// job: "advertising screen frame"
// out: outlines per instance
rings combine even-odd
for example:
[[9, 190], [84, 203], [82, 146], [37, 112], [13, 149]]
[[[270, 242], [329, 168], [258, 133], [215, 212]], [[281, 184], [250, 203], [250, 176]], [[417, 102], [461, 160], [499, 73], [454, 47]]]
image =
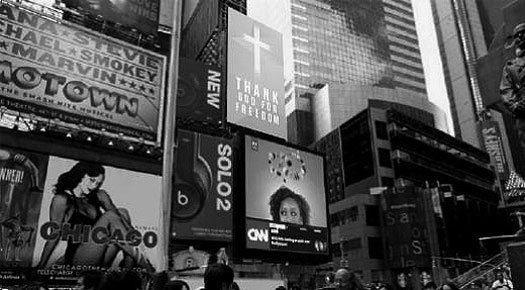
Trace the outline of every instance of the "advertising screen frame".
[[[332, 250], [331, 247], [331, 231], [329, 223], [329, 209], [327, 193], [328, 191], [326, 165], [326, 161], [325, 156], [310, 149], [287, 143], [274, 136], [270, 136], [251, 130], [241, 132], [235, 136], [240, 156], [236, 162], [238, 174], [243, 174], [243, 178], [238, 178], [239, 181], [235, 184], [238, 193], [234, 198], [235, 207], [234, 214], [234, 259], [242, 261], [244, 259], [252, 259], [278, 263], [305, 264], [319, 264], [331, 261]], [[293, 150], [299, 150], [306, 153], [312, 154], [322, 159], [322, 164], [324, 187], [323, 187], [325, 194], [323, 199], [325, 203], [326, 225], [326, 235], [327, 251], [321, 253], [297, 251], [259, 249], [251, 248], [247, 245], [247, 226], [246, 205], [246, 183], [245, 179], [246, 173], [246, 152], [245, 143], [248, 138], [256, 138], [280, 146], [284, 146]]]

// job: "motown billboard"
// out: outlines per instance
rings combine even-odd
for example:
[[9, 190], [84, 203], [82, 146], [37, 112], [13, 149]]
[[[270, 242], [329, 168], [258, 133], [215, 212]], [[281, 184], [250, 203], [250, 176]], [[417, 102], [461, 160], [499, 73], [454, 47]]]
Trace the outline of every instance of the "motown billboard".
[[161, 180], [159, 176], [125, 170], [96, 163], [67, 159], [22, 151], [0, 146], [0, 158], [1, 242], [0, 269], [10, 269], [36, 267], [36, 274], [40, 277], [48, 279], [50, 283], [67, 283], [75, 280], [80, 271], [86, 270], [159, 268], [161, 219]]
[[230, 8], [228, 15], [227, 95], [227, 120], [231, 123], [285, 139], [287, 135], [287, 130], [284, 99], [284, 82], [282, 37], [280, 33]]
[[179, 130], [175, 153], [176, 165], [174, 169], [174, 180], [172, 200], [172, 236], [178, 239], [222, 241], [231, 241], [232, 236], [233, 188], [233, 161], [234, 152], [231, 140], [183, 130]]
[[165, 63], [165, 57], [107, 37], [53, 21], [2, 2], [0, 6], [0, 105], [16, 111], [50, 119], [57, 119], [67, 123], [78, 124], [95, 129], [103, 129], [112, 132], [149, 140], [159, 141], [161, 128], [160, 122], [163, 102]]
[[126, 26], [136, 28], [141, 31], [152, 34], [156, 33], [158, 25], [159, 13], [159, 0], [99, 0], [95, 1], [77, 0], [61, 0], [68, 8], [81, 9], [95, 15], [101, 15], [108, 20], [117, 23], [121, 23]]

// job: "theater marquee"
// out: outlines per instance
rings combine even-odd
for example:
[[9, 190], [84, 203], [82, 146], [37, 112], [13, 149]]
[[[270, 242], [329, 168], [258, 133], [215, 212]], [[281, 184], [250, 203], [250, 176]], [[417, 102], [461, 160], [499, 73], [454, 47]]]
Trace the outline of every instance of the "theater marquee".
[[164, 86], [165, 60], [163, 56], [90, 32], [85, 31], [65, 24], [60, 24], [32, 13], [7, 4], [0, 4], [0, 105], [21, 112], [47, 118], [58, 119], [67, 123], [78, 124], [95, 129], [104, 129], [108, 131], [148, 140], [160, 140], [160, 117], [162, 110]]

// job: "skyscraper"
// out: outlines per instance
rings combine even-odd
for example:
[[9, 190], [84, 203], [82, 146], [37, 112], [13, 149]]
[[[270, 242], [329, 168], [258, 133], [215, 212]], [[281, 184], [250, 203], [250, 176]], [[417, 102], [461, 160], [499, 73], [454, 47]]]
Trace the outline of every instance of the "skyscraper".
[[[523, 14], [525, 10], [525, 0], [513, 1], [508, 0], [496, 1], [481, 0], [473, 1], [458, 0], [450, 1], [431, 0], [447, 90], [451, 106], [452, 117], [457, 137], [479, 148], [484, 147], [480, 140], [485, 137], [479, 127], [488, 121], [498, 121], [505, 156], [510, 170], [516, 170], [522, 175], [525, 171], [525, 157], [520, 145], [512, 117], [502, 105], [499, 90], [499, 86], [502, 67], [507, 60], [513, 57], [513, 48], [508, 47], [509, 41], [507, 37], [511, 35], [514, 26], [523, 21]], [[508, 177], [508, 173], [500, 177], [503, 182]], [[486, 111], [490, 113], [490, 120], [486, 120]]]
[[[320, 0], [270, 0], [266, 1], [248, 1], [248, 15], [267, 23], [276, 21], [269, 19], [270, 11], [277, 6], [281, 7], [279, 13], [284, 15], [281, 19], [290, 19], [291, 31], [283, 31], [284, 42], [291, 46], [292, 54], [288, 60], [288, 67], [294, 73], [289, 78], [295, 87], [286, 100], [289, 114], [289, 132], [296, 132], [289, 135], [289, 141], [306, 144], [311, 143], [314, 138], [311, 131], [303, 129], [315, 125], [311, 119], [311, 99], [315, 97], [318, 90], [326, 84], [347, 84], [353, 86], [371, 86], [389, 88], [426, 99], [426, 89], [411, 0], [374, 0], [368, 1], [352, 0], [348, 1]], [[361, 96], [343, 96], [357, 98]]]
[[431, 0], [441, 57], [443, 63], [445, 82], [450, 103], [454, 129], [457, 137], [479, 148], [481, 146], [476, 123], [478, 119], [477, 115], [483, 110], [483, 103], [475, 67], [476, 60], [487, 53], [487, 49], [479, 11], [477, 1], [467, 1], [461, 0], [447, 1]]

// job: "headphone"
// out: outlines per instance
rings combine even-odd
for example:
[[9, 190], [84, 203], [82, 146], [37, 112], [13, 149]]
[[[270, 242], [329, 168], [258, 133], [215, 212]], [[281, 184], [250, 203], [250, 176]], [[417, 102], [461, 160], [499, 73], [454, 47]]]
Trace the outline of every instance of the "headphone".
[[179, 135], [177, 139], [174, 183], [172, 197], [172, 216], [178, 220], [188, 220], [196, 216], [202, 209], [204, 205], [212, 184], [212, 172], [210, 167], [206, 160], [200, 155], [201, 141], [201, 134], [180, 130]]

